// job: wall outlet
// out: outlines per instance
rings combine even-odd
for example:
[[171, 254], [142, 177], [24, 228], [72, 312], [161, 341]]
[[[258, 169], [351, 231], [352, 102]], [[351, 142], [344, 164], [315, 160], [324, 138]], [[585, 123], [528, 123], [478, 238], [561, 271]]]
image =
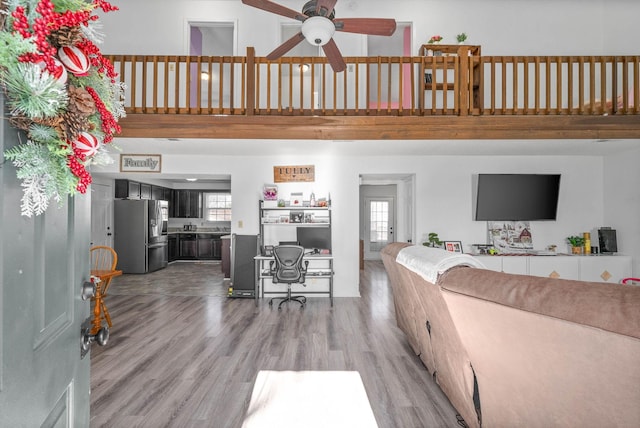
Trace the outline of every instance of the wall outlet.
[[168, 67], [168, 68], [170, 72], [174, 72], [175, 70], [175, 65], [174, 63], [170, 63]]
[[237, 223], [238, 228], [241, 229], [243, 228], [243, 221], [241, 220], [240, 219]]

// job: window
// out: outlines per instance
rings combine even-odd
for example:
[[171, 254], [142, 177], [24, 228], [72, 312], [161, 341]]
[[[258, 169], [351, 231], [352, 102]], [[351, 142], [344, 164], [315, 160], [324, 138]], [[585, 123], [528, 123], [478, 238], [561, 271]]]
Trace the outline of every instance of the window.
[[232, 198], [230, 193], [204, 193], [204, 217], [205, 221], [231, 221]]

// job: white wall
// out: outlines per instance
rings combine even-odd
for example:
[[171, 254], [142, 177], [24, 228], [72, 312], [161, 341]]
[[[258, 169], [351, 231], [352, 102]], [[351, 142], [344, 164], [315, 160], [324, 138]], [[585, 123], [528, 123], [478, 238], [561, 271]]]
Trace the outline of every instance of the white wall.
[[633, 269], [634, 277], [640, 276], [640, 148], [638, 150], [604, 157], [604, 182], [603, 195], [604, 221], [603, 226], [609, 226], [617, 230], [618, 249], [621, 253], [633, 256]]
[[[313, 183], [283, 183], [278, 190], [286, 194], [295, 191], [303, 191], [306, 197], [313, 190], [318, 198], [330, 194], [332, 199], [333, 235], [336, 274], [335, 281], [335, 296], [357, 296], [359, 279], [358, 257], [359, 225], [359, 175], [364, 174], [416, 174], [416, 237], [418, 243], [426, 233], [436, 231], [443, 240], [461, 240], [467, 251], [472, 243], [486, 243], [486, 223], [472, 221], [472, 174], [500, 172], [562, 173], [562, 178], [557, 222], [532, 222], [534, 248], [541, 249], [553, 243], [566, 252], [565, 237], [589, 231], [606, 224], [626, 231], [630, 219], [638, 217], [640, 202], [618, 214], [619, 220], [608, 210], [606, 216], [603, 202], [604, 184], [610, 189], [626, 185], [630, 196], [633, 192], [625, 175], [617, 166], [626, 156], [615, 157], [607, 162], [618, 173], [604, 174], [602, 156], [410, 156], [405, 157], [369, 156], [314, 156], [292, 154], [284, 156], [218, 156], [213, 153], [203, 153], [200, 157], [163, 154], [163, 174], [180, 174], [187, 170], [193, 174], [204, 174], [212, 172], [231, 175], [233, 205], [232, 232], [243, 234], [255, 234], [259, 231], [258, 205], [263, 185], [273, 181], [273, 166], [314, 164], [317, 180]], [[125, 152], [132, 152], [140, 148], [124, 139], [118, 142]], [[629, 253], [630, 241], [621, 236], [619, 251]], [[116, 165], [94, 169], [94, 173], [118, 171]], [[625, 195], [615, 204], [627, 204]]]
[[[640, 26], [636, 24], [640, 11], [640, 3], [636, 0], [548, 0], [536, 1], [514, 0], [340, 0], [336, 8], [337, 17], [393, 17], [398, 21], [414, 23], [414, 52], [434, 34], [442, 34], [445, 43], [455, 43], [455, 35], [465, 31], [469, 36], [468, 44], [482, 44], [483, 55], [526, 55], [635, 54], [640, 36]], [[244, 55], [247, 46], [255, 46], [257, 55], [264, 56], [279, 44], [279, 23], [295, 21], [243, 5], [240, 1], [156, 0], [114, 1], [120, 12], [104, 14], [101, 18], [106, 36], [103, 52], [114, 54], [188, 54], [187, 21], [234, 21], [238, 23], [237, 55]], [[366, 47], [360, 36], [342, 33], [336, 36], [337, 43], [345, 55], [362, 55]], [[276, 2], [295, 10], [301, 10], [304, 0], [277, 0]]]

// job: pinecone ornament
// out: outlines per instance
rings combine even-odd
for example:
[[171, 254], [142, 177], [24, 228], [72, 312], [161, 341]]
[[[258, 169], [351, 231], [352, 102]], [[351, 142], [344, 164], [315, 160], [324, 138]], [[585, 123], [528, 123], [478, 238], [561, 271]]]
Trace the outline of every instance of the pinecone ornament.
[[64, 124], [64, 118], [61, 116], [54, 116], [56, 117], [38, 118], [34, 118], [33, 121], [34, 122], [42, 125], [49, 126], [55, 129], [58, 135], [62, 140], [66, 140], [66, 130]]
[[57, 30], [51, 32], [49, 36], [49, 40], [52, 45], [57, 47], [68, 46], [73, 46], [77, 44], [83, 40], [83, 36], [80, 27], [68, 27], [64, 26], [66, 27], [61, 27]]
[[88, 127], [87, 119], [86, 116], [77, 113], [67, 109], [63, 116], [65, 126], [66, 134], [66, 140], [71, 141], [75, 140], [81, 132], [85, 131]]
[[9, 123], [15, 128], [27, 131], [29, 130], [29, 128], [33, 122], [31, 119], [24, 116], [16, 115], [14, 115], [9, 118]]
[[91, 96], [84, 88], [76, 87], [72, 85], [69, 85], [68, 90], [69, 97], [68, 110], [83, 116], [87, 117], [91, 115], [96, 112], [95, 102]]

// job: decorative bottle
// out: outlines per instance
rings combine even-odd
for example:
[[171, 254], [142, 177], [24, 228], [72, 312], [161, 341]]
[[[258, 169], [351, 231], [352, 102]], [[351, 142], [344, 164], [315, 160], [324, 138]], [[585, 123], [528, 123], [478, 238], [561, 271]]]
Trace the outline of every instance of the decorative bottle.
[[583, 234], [584, 242], [584, 254], [590, 254], [591, 252], [591, 244], [590, 233], [586, 232]]
[[310, 195], [310, 205], [311, 207], [315, 207], [316, 205], [316, 201], [314, 192], [312, 191]]

